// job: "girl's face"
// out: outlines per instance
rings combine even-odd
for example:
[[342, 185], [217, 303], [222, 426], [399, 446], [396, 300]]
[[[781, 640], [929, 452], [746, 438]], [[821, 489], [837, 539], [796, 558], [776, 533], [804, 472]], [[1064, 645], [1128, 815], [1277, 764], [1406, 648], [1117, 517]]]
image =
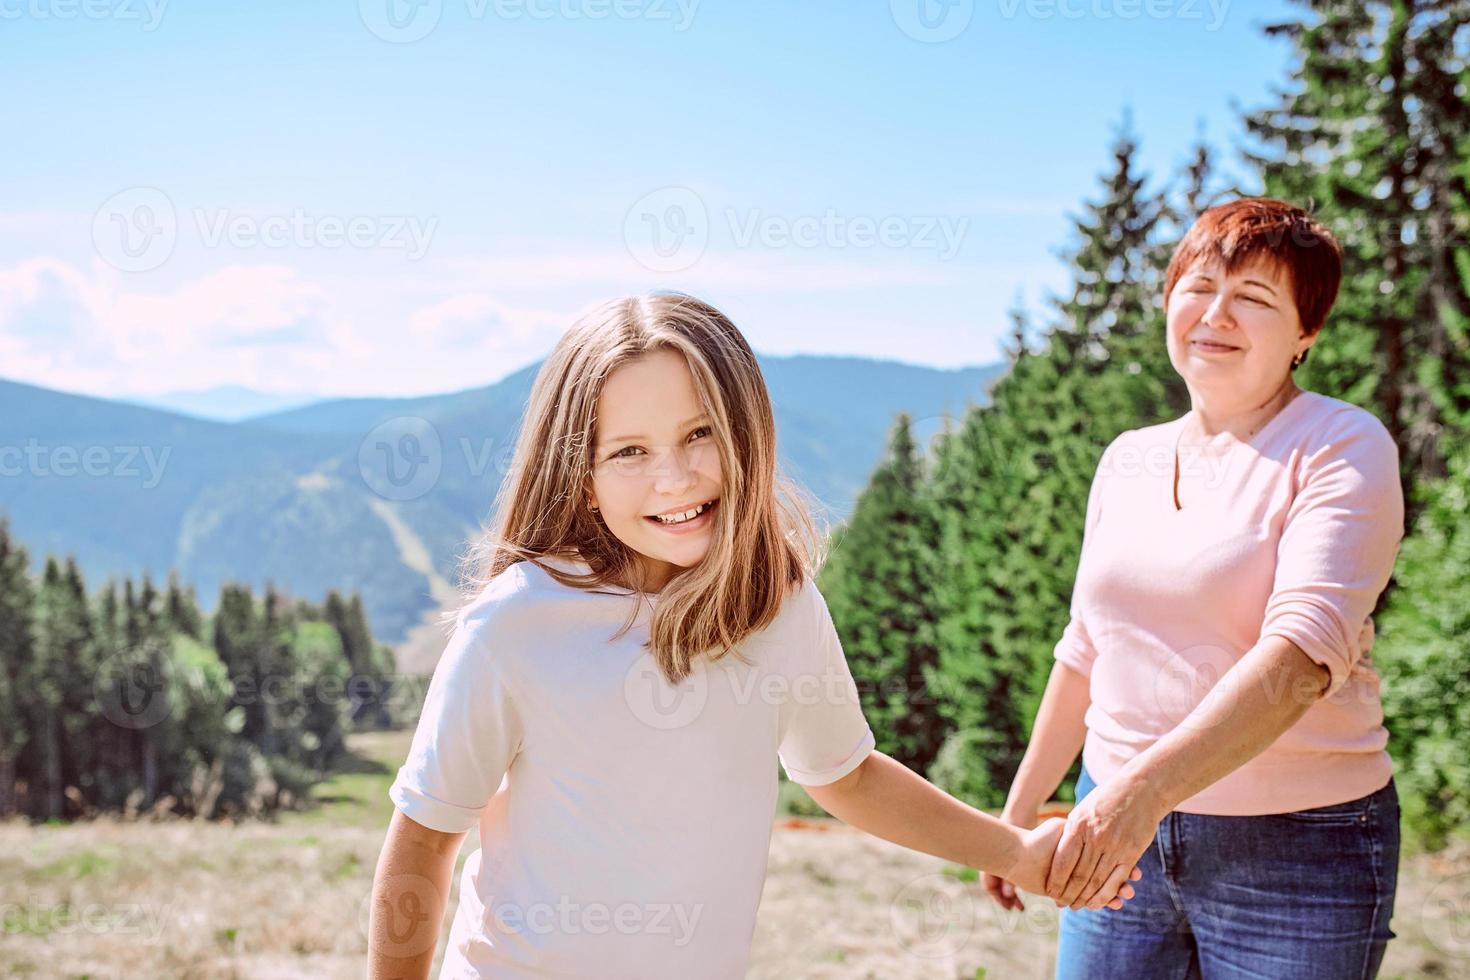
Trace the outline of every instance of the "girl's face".
[[683, 354], [662, 348], [617, 367], [605, 382], [598, 405], [594, 447], [591, 502], [613, 535], [642, 559], [645, 578], [642, 591], [658, 592], [679, 569], [696, 565], [707, 553], [712, 537], [722, 485], [722, 470], [714, 433], [703, 411]]
[[1221, 394], [1245, 404], [1258, 404], [1279, 389], [1290, 373], [1290, 363], [1296, 354], [1311, 346], [1315, 339], [1304, 335], [1287, 274], [1262, 261], [1226, 274], [1220, 259], [1200, 263], [1180, 277], [1170, 295], [1167, 317], [1167, 342], [1171, 362], [1193, 391]]

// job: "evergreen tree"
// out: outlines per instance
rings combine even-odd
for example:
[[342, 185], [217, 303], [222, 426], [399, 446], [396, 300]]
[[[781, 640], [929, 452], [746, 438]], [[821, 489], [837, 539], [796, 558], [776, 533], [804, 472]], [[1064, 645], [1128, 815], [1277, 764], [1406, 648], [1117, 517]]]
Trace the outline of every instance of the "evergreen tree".
[[820, 584], [863, 699], [864, 710], [878, 738], [878, 749], [923, 774], [937, 754], [944, 735], [944, 724], [929, 693], [936, 664], [935, 613], [928, 596], [935, 580], [936, 529], [931, 503], [926, 494], [923, 460], [913, 439], [908, 414], [900, 414], [892, 429], [887, 457], [876, 469], [822, 570]]
[[186, 590], [179, 583], [176, 571], [170, 570], [167, 594], [167, 619], [171, 630], [198, 640], [203, 639], [203, 618], [198, 606], [193, 585]]
[[1470, 314], [1470, 296], [1455, 263], [1463, 260], [1467, 223], [1464, 137], [1470, 126], [1470, 103], [1465, 94], [1466, 54], [1470, 47], [1470, 3], [1465, 0], [1297, 0], [1304, 9], [1301, 18], [1267, 27], [1268, 34], [1293, 40], [1297, 56], [1292, 87], [1277, 105], [1252, 115], [1246, 123], [1265, 148], [1249, 156], [1262, 172], [1267, 194], [1318, 207], [1346, 251], [1342, 291], [1325, 331], [1299, 375], [1303, 384], [1366, 406], [1383, 419], [1397, 440], [1407, 482], [1445, 474], [1440, 438], [1446, 424], [1461, 424], [1470, 405], [1470, 341], [1463, 327]]
[[84, 594], [79, 596], [54, 557], [46, 561], [37, 604], [35, 685], [37, 731], [42, 746], [40, 775], [45, 789], [45, 815], [54, 820], [65, 816], [65, 795], [69, 748], [67, 717], [87, 702], [86, 693], [77, 693], [76, 686], [81, 679], [90, 678], [87, 662], [91, 635]]
[[327, 597], [324, 612], [325, 620], [337, 630], [344, 655], [350, 668], [349, 695], [352, 705], [352, 718], [355, 723], [382, 727], [389, 723], [387, 711], [389, 685], [394, 667], [390, 649], [375, 646], [360, 595], [355, 593], [350, 600], [344, 600], [336, 590], [330, 590]]
[[213, 645], [218, 656], [225, 667], [233, 689], [232, 708], [240, 710], [242, 719], [241, 735], [252, 744], [260, 746], [269, 741], [269, 720], [262, 688], [268, 681], [268, 671], [261, 658], [261, 629], [252, 593], [246, 585], [227, 584], [222, 587], [214, 623]]
[[19, 758], [28, 745], [32, 730], [28, 723], [34, 698], [36, 659], [34, 638], [35, 598], [26, 550], [11, 538], [8, 519], [0, 515], [0, 720], [0, 818], [15, 813], [18, 803], [15, 793]]

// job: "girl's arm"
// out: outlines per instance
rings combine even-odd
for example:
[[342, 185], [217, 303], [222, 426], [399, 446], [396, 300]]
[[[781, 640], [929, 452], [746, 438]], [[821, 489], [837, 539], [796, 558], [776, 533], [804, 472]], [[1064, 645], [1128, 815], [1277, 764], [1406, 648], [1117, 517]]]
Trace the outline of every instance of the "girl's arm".
[[395, 809], [375, 873], [370, 916], [368, 980], [415, 980], [429, 977], [450, 889], [456, 857], [467, 832], [447, 833], [426, 828]]
[[[814, 800], [832, 815], [861, 830], [909, 848], [938, 856], [959, 864], [999, 874], [1038, 894], [1044, 891], [1047, 870], [1065, 822], [1054, 818], [1033, 829], [1019, 828], [988, 815], [947, 794], [883, 752], [873, 751], [853, 772], [831, 784], [804, 787]], [[1112, 893], [1123, 899], [1133, 896], [1120, 873]], [[1108, 906], [1121, 909], [1122, 901], [1115, 898]]]

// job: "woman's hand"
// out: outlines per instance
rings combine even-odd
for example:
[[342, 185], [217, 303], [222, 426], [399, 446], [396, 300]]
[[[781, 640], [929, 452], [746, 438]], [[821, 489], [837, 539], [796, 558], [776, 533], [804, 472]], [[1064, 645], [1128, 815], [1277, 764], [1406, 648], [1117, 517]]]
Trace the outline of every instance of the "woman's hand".
[[[1017, 888], [1037, 894], [1045, 893], [1046, 882], [1052, 858], [1068, 822], [1060, 818], [1049, 818], [1034, 828], [1023, 832], [1021, 854], [1013, 867], [1003, 876], [1003, 880]], [[1125, 882], [1131, 877], [1125, 872], [1106, 894], [1108, 898], [1098, 905], [1120, 910], [1124, 901], [1134, 896], [1134, 889]], [[1130, 863], [1128, 867], [1132, 880], [1140, 879], [1141, 875]]]
[[1158, 812], [1154, 799], [1136, 783], [1118, 778], [1095, 788], [1071, 810], [1050, 866], [1044, 893], [1060, 907], [1099, 909], [1105, 905], [1117, 908], [1106, 899], [1116, 894], [1154, 838], [1158, 825], [1165, 814]]
[[[1024, 905], [1013, 883], [995, 874], [983, 873], [982, 880], [984, 889], [996, 903], [1006, 910], [1024, 910]], [[1019, 807], [1012, 809], [1008, 804], [999, 816], [1001, 820], [1019, 828], [1028, 830], [1036, 827], [1039, 820], [1038, 808]]]

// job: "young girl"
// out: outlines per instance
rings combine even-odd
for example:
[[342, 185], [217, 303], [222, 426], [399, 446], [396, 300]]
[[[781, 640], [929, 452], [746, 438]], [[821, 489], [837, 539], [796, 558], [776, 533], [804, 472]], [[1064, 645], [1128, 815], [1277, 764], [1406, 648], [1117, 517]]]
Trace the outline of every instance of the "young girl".
[[[370, 931], [370, 977], [427, 977], [432, 962], [458, 849], [469, 828], [479, 826], [481, 848], [467, 859], [441, 977], [743, 977], [766, 871], [778, 786], [776, 760], [828, 813], [879, 837], [997, 875], [1040, 894], [1064, 820], [1018, 830], [949, 796], [877, 750], [825, 603], [812, 581], [821, 552], [811, 519], [777, 469], [773, 411], [755, 356], [739, 330], [717, 310], [687, 295], [657, 294], [610, 301], [581, 318], [559, 341], [537, 376], [491, 529], [469, 554], [469, 594], [429, 688], [409, 757], [389, 792], [396, 809], [375, 875]], [[1134, 893], [1120, 868], [1100, 904], [1117, 908]]]

